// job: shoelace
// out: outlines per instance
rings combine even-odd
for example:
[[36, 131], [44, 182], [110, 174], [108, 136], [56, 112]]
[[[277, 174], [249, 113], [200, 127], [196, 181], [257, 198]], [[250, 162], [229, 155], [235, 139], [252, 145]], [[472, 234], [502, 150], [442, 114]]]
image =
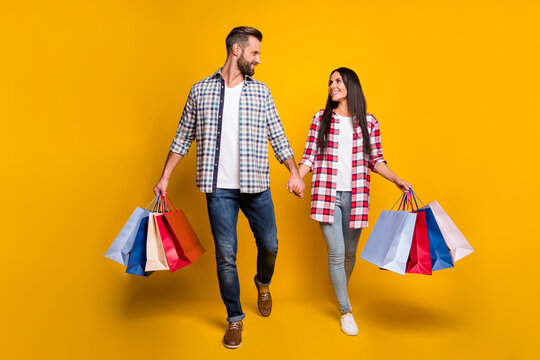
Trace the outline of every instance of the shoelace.
[[230, 322], [229, 328], [230, 330], [234, 330], [234, 329], [238, 330], [240, 325], [240, 322], [232, 322], [231, 324]]
[[350, 316], [347, 316], [343, 317], [345, 327], [350, 328], [348, 327], [352, 327], [356, 324], [355, 323], [354, 319]]
[[266, 301], [269, 299], [270, 295], [270, 293], [268, 292], [262, 292], [264, 293], [260, 293], [261, 300]]

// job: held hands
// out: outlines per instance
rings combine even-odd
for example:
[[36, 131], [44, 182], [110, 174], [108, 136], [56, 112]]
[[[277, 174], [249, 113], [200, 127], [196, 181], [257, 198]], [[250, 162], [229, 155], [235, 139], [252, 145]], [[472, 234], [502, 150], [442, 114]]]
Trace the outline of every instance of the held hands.
[[297, 171], [292, 174], [288, 181], [286, 185], [286, 187], [289, 193], [293, 194], [297, 198], [303, 198], [303, 192], [305, 188], [305, 185], [302, 179]]

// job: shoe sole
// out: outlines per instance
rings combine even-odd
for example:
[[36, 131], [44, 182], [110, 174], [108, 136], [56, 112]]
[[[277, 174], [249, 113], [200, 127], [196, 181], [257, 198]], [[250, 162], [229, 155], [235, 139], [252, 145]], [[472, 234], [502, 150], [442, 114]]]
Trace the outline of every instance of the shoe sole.
[[353, 333], [348, 333], [346, 332], [342, 329], [341, 329], [343, 333], [349, 336], [356, 336], [360, 333], [359, 332]]
[[223, 342], [224, 347], [226, 347], [228, 349], [236, 349], [240, 347], [242, 343], [241, 343], [237, 345], [228, 345], [224, 343]]

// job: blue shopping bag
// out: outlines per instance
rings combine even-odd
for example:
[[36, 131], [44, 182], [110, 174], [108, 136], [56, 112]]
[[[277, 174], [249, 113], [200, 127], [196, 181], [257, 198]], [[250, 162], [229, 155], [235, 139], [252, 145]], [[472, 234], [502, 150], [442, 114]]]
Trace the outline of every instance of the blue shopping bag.
[[429, 243], [431, 259], [432, 269], [434, 271], [454, 267], [451, 255], [431, 208], [424, 209], [420, 209], [419, 212], [424, 212], [426, 217], [426, 221], [428, 232]]
[[[454, 267], [452, 258], [450, 252], [431, 208], [423, 206], [425, 207], [419, 209], [418, 212], [422, 212], [425, 214], [428, 233], [430, 253], [432, 268], [433, 271]], [[410, 192], [413, 199], [418, 209], [418, 206], [416, 200], [417, 196], [411, 189]]]
[[[360, 256], [363, 259], [380, 267], [400, 274], [405, 275], [406, 266], [412, 242], [414, 230], [417, 214], [406, 211], [389, 211], [383, 210], [376, 223], [368, 239]], [[400, 197], [402, 202], [407, 195], [405, 194]]]
[[149, 214], [145, 214], [140, 221], [140, 224], [137, 230], [136, 235], [134, 242], [133, 247], [129, 255], [126, 272], [127, 273], [136, 275], [147, 276], [150, 274], [145, 271], [146, 259], [146, 241], [148, 229]]
[[141, 207], [137, 207], [123, 227], [107, 251], [105, 256], [123, 265], [127, 265], [130, 251], [131, 252], [140, 223], [141, 219], [145, 216], [147, 217], [150, 211]]

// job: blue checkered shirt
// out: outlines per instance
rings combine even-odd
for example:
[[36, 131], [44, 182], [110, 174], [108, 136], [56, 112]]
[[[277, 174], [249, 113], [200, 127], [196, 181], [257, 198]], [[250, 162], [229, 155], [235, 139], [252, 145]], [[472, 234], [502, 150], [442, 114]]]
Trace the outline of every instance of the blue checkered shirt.
[[[240, 190], [243, 193], [256, 193], [264, 191], [270, 187], [270, 176], [268, 158], [268, 143], [269, 141], [280, 164], [294, 155], [286, 137], [270, 91], [266, 85], [246, 75], [240, 98], [239, 111]], [[220, 150], [225, 84], [220, 69], [211, 76], [195, 84], [191, 89], [172, 144], [170, 151], [186, 156], [192, 142], [196, 139], [197, 157], [197, 185], [200, 191], [207, 193], [216, 191]]]

